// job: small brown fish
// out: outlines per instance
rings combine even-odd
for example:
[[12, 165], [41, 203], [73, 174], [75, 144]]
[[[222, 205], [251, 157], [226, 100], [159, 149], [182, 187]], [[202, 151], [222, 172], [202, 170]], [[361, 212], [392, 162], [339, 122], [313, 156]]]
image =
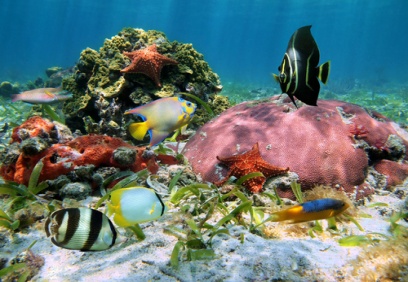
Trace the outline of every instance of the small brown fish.
[[72, 94], [67, 91], [62, 91], [61, 88], [40, 88], [26, 91], [19, 94], [12, 94], [12, 102], [21, 101], [28, 103], [35, 104], [50, 104], [64, 101], [72, 98]]

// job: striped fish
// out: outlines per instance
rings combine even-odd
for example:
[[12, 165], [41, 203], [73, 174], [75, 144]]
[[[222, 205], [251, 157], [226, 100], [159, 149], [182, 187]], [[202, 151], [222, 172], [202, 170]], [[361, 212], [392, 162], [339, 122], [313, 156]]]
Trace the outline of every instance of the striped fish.
[[312, 25], [310, 25], [298, 29], [291, 37], [281, 65], [278, 67], [279, 75], [273, 74], [276, 81], [279, 82], [282, 92], [288, 94], [293, 103], [297, 107], [294, 98], [295, 97], [306, 104], [310, 105], [317, 106], [317, 101], [320, 89], [319, 79], [325, 84], [327, 82], [330, 70], [330, 61], [327, 62], [318, 67], [320, 56], [318, 47], [310, 31]]
[[73, 250], [90, 251], [101, 251], [111, 248], [117, 240], [117, 231], [107, 216], [100, 212], [99, 211], [87, 208], [69, 208], [53, 212], [47, 219], [45, 223], [45, 230], [47, 237], [52, 236], [51, 239], [52, 243], [59, 247]]

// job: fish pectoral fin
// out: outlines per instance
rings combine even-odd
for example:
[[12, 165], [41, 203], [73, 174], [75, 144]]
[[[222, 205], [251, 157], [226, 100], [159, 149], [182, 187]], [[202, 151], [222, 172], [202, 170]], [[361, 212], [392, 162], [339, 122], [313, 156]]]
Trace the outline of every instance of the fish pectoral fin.
[[129, 131], [133, 138], [137, 139], [138, 140], [143, 140], [149, 128], [146, 122], [141, 122], [137, 123], [133, 123], [129, 125]]
[[155, 202], [152, 206], [151, 211], [150, 209], [149, 213], [151, 216], [154, 212], [156, 207], [156, 203]]
[[330, 72], [331, 61], [329, 61], [321, 65], [318, 69], [318, 77], [322, 82], [322, 83], [326, 84], [327, 83]]
[[180, 128], [180, 131], [182, 135], [186, 130], [188, 126], [188, 124], [185, 125]]
[[48, 91], [45, 91], [45, 94], [50, 97], [54, 97], [55, 95], [52, 93]]
[[279, 83], [280, 83], [279, 76], [273, 73], [272, 75], [275, 81]]

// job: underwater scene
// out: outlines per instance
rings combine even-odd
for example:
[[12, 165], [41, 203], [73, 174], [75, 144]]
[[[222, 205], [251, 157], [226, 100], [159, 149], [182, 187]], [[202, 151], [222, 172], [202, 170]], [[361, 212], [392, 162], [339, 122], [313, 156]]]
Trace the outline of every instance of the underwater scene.
[[148, 0], [86, 0], [82, 1], [32, 0], [3, 0], [0, 12], [0, 189], [0, 281], [372, 281], [408, 281], [408, 17], [408, 1], [238, 0]]

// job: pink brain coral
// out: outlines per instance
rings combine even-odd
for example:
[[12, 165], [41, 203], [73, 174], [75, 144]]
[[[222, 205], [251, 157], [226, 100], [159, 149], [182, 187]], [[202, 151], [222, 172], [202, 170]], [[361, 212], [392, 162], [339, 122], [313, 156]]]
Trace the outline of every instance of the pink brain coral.
[[[195, 172], [200, 173], [204, 180], [214, 182], [218, 181], [226, 175], [227, 168], [220, 166], [216, 157], [240, 154], [251, 149], [255, 143], [259, 142], [260, 153], [265, 160], [276, 166], [287, 167], [298, 175], [302, 188], [307, 189], [319, 184], [330, 185], [344, 189], [348, 194], [354, 194], [358, 199], [371, 193], [374, 187], [370, 181], [366, 181], [368, 168], [374, 163], [384, 158], [402, 162], [406, 159], [405, 148], [408, 144], [407, 133], [394, 123], [377, 113], [370, 113], [357, 105], [338, 101], [320, 100], [317, 107], [303, 106], [296, 111], [290, 103], [279, 101], [276, 96], [267, 101], [245, 102], [229, 109], [216, 118], [205, 125], [195, 134], [185, 146], [184, 153], [189, 160]], [[367, 134], [355, 138], [354, 133], [349, 131], [353, 124], [366, 130]], [[284, 189], [280, 191], [281, 196], [292, 197], [291, 191]]]

